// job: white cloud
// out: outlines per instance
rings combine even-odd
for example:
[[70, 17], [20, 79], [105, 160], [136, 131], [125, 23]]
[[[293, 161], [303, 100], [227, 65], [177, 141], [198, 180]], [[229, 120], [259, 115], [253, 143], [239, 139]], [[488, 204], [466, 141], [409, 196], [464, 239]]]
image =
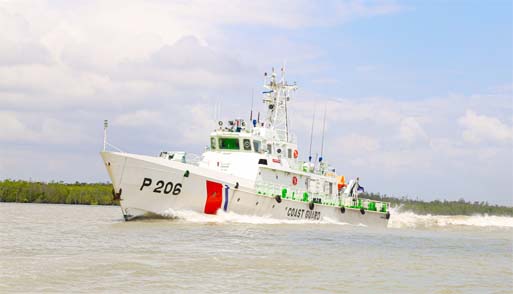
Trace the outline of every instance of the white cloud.
[[459, 142], [448, 138], [436, 138], [431, 140], [429, 145], [433, 152], [440, 156], [459, 159], [472, 155], [475, 151], [465, 146]]
[[179, 123], [175, 125], [175, 131], [181, 134], [183, 142], [187, 144], [209, 145], [208, 137], [210, 133], [218, 126], [212, 115], [212, 112], [207, 104], [196, 104], [184, 109], [180, 116]]
[[184, 36], [194, 36], [206, 43], [207, 36], [222, 35], [220, 27], [224, 25], [255, 25], [279, 28], [294, 28], [314, 26], [329, 26], [364, 17], [395, 13], [402, 8], [395, 3], [379, 1], [375, 2], [347, 1], [343, 3], [328, 1], [320, 5], [314, 1], [296, 1], [293, 6], [289, 1], [195, 1], [179, 2], [157, 1], [90, 1], [67, 3], [63, 2], [27, 1], [0, 2], [0, 26], [8, 29], [1, 34], [10, 40], [26, 40], [35, 41], [48, 49], [55, 57], [76, 63], [90, 63], [97, 67], [103, 67], [116, 64], [125, 59], [147, 56], [165, 44], [172, 44]]
[[371, 5], [362, 1], [348, 1], [337, 3], [336, 8], [337, 15], [342, 19], [346, 21], [358, 18], [395, 13], [405, 8], [396, 3], [390, 2], [376, 2]]
[[61, 66], [27, 65], [12, 67], [0, 67], [0, 91], [13, 92], [22, 92], [32, 95], [34, 100], [43, 100], [46, 104], [51, 97], [58, 97], [63, 99], [67, 99], [75, 97], [84, 97], [88, 98], [93, 97], [99, 92], [111, 88], [111, 82], [108, 77], [84, 72], [77, 72]]
[[[9, 142], [19, 142], [39, 144], [61, 144], [63, 143], [72, 145], [86, 142], [89, 138], [82, 128], [75, 124], [51, 118], [41, 118], [36, 114], [27, 114], [21, 115], [14, 112], [0, 112], [0, 141]], [[34, 126], [30, 126], [18, 117], [24, 116], [26, 121], [33, 121]]]
[[212, 105], [203, 101], [197, 102], [190, 101], [190, 103], [180, 104], [163, 105], [159, 110], [138, 110], [134, 112], [124, 113], [116, 117], [112, 122], [111, 126], [118, 128], [132, 128], [151, 129], [153, 134], [151, 140], [159, 144], [169, 144], [170, 138], [181, 145], [204, 145], [209, 143], [208, 137], [211, 131], [216, 128], [217, 124], [214, 118], [214, 114], [212, 110]]
[[[75, 149], [67, 150], [61, 150], [57, 152], [43, 148], [36, 151], [22, 146], [14, 148], [10, 148], [0, 144], [0, 181], [7, 178], [14, 179], [19, 179], [37, 181], [60, 181], [73, 182], [77, 181], [96, 182], [105, 182], [106, 173], [103, 163], [96, 152], [89, 152], [87, 153], [79, 152]], [[77, 170], [84, 171], [83, 175], [77, 174]]]
[[189, 91], [195, 91], [205, 89], [217, 89], [236, 86], [250, 72], [249, 68], [241, 63], [225, 52], [219, 51], [201, 43], [195, 36], [186, 36], [171, 45], [164, 45], [148, 56], [149, 57], [135, 60], [128, 60], [119, 64], [115, 70], [110, 73], [114, 80], [131, 80], [148, 81], [155, 84], [176, 89], [185, 89]]
[[62, 144], [70, 144], [68, 145], [82, 144], [91, 139], [82, 127], [70, 122], [66, 121], [61, 121], [57, 119], [52, 118], [48, 118], [43, 121], [40, 131], [36, 130], [40, 133], [37, 137], [39, 143]]
[[513, 126], [509, 126], [503, 123], [497, 118], [484, 115], [479, 115], [471, 110], [467, 110], [464, 116], [460, 117], [458, 121], [460, 125], [464, 128], [463, 135], [464, 140], [471, 143], [492, 142], [507, 142], [512, 143], [513, 135]]
[[[379, 97], [366, 99], [347, 98], [331, 99], [315, 97], [319, 100], [294, 100], [291, 109], [293, 113], [293, 130], [299, 133], [299, 138], [309, 138], [313, 108], [317, 107], [317, 116], [314, 143], [314, 151], [319, 149], [318, 141], [322, 123], [322, 110], [326, 104], [328, 108], [325, 159], [345, 170], [360, 170], [369, 169], [386, 171], [398, 174], [417, 172], [424, 174], [429, 171], [444, 168], [468, 172], [476, 169], [481, 170], [484, 166], [497, 161], [499, 157], [511, 157], [511, 151], [501, 146], [491, 146], [490, 142], [482, 142], [471, 146], [459, 136], [461, 131], [457, 122], [462, 108], [472, 108], [479, 104], [484, 111], [495, 113], [499, 109], [511, 107], [508, 94], [499, 93], [491, 97], [487, 95], [474, 95], [470, 96], [454, 95], [424, 99], [400, 100]], [[501, 131], [493, 136], [498, 139], [506, 136], [499, 134], [508, 132]], [[306, 140], [302, 140], [303, 145], [310, 143]], [[504, 116], [509, 118], [509, 114], [504, 111]], [[502, 126], [493, 128], [503, 130]], [[469, 162], [474, 162], [469, 168]], [[310, 96], [302, 93], [301, 96]]]
[[401, 122], [399, 128], [399, 138], [403, 141], [410, 144], [420, 141], [424, 141], [428, 139], [428, 137], [424, 130], [416, 118], [412, 117], [405, 117]]
[[364, 156], [370, 153], [378, 151], [380, 148], [380, 144], [377, 139], [370, 136], [366, 136], [358, 134], [347, 134], [349, 135], [344, 135], [338, 138], [333, 142], [334, 146], [331, 149], [332, 154], [344, 153], [350, 156]]
[[[381, 98], [357, 99], [344, 98], [328, 99], [321, 97], [317, 101], [313, 95], [313, 98], [308, 100], [294, 100], [291, 105], [291, 109], [297, 116], [294, 126], [303, 129], [309, 128], [314, 110], [315, 108], [317, 120], [321, 119], [320, 123], [316, 121], [316, 126], [322, 125], [322, 119], [325, 106], [327, 110], [327, 119], [330, 124], [340, 128], [344, 128], [349, 125], [356, 122], [370, 122], [374, 124], [385, 125], [397, 125], [401, 120], [404, 115], [401, 114], [398, 107], [398, 103], [389, 99]], [[310, 96], [309, 93], [301, 93], [301, 96]]]
[[228, 54], [221, 52], [217, 52], [206, 45], [202, 45], [198, 39], [193, 36], [185, 36], [171, 46], [165, 45], [152, 54], [150, 58], [150, 61], [154, 66], [166, 68], [172, 68], [181, 71], [195, 69], [203, 69], [208, 71], [220, 73], [225, 72], [233, 73], [241, 71], [241, 65]]
[[[379, 15], [391, 14], [399, 11], [403, 8], [397, 4], [391, 2], [377, 1], [373, 2], [351, 1], [346, 1], [342, 3], [335, 1], [326, 1], [321, 5], [314, 1], [295, 1], [293, 6], [289, 1], [244, 1], [240, 2], [226, 1], [198, 1], [191, 4], [193, 5], [178, 5], [178, 9], [184, 17], [199, 18], [202, 20], [217, 23], [262, 25], [289, 29], [312, 26], [328, 26], [343, 23], [356, 19]], [[213, 7], [223, 7], [223, 9], [213, 9]]]
[[11, 112], [0, 112], [0, 141], [34, 141], [36, 138], [36, 133], [29, 129], [17, 118], [15, 113]]
[[0, 42], [0, 64], [11, 66], [15, 65], [32, 64], [48, 64], [52, 62], [52, 59], [48, 50], [44, 47], [39, 44], [35, 43], [18, 43]]
[[32, 29], [29, 21], [20, 16], [16, 13], [12, 13], [3, 8], [0, 2], [0, 25], [3, 29], [0, 35], [0, 66], [3, 65], [11, 66], [25, 64], [49, 64], [52, 60], [49, 50], [41, 43], [36, 33]]
[[158, 1], [114, 1], [54, 2], [21, 0], [0, 2], [0, 27], [4, 28], [0, 38], [0, 102], [6, 107], [14, 109], [63, 109], [79, 107], [88, 108], [112, 107], [120, 104], [133, 106], [142, 101], [170, 96], [179, 99], [190, 99], [191, 91], [199, 96], [227, 88], [234, 90], [257, 73], [258, 60], [269, 62], [269, 53], [276, 49], [285, 50], [290, 60], [310, 58], [316, 48], [300, 49], [305, 44], [297, 44], [272, 35], [268, 46], [273, 46], [268, 51], [249, 48], [248, 64], [242, 64], [235, 53], [237, 48], [246, 45], [236, 43], [227, 48], [223, 46], [211, 46], [207, 40], [224, 40], [223, 27], [227, 25], [255, 25], [279, 28], [293, 28], [334, 25], [358, 18], [398, 12], [400, 6], [390, 2], [369, 2], [351, 1], [341, 4], [335, 1], [321, 6], [313, 1], [299, 1], [291, 5], [286, 1], [261, 1], [257, 2], [209, 1], [176, 2]]
[[130, 127], [139, 126], [151, 126], [160, 125], [164, 122], [160, 112], [155, 111], [143, 110], [138, 110], [134, 112], [122, 114], [114, 119], [114, 123], [120, 126], [126, 126]]

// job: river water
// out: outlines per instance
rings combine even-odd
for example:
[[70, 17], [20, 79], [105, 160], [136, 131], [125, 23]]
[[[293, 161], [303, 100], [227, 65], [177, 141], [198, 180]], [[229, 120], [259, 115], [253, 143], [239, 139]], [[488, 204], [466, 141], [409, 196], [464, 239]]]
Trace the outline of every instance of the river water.
[[0, 203], [0, 292], [67, 292], [110, 293], [143, 292], [189, 293], [513, 293], [513, 218], [488, 216], [454, 217], [420, 216], [410, 213], [393, 213], [388, 229], [376, 229], [337, 223], [318, 223], [284, 222], [276, 220], [227, 214], [208, 216], [187, 212], [176, 212], [173, 219], [150, 219], [128, 222], [123, 222], [119, 207]]

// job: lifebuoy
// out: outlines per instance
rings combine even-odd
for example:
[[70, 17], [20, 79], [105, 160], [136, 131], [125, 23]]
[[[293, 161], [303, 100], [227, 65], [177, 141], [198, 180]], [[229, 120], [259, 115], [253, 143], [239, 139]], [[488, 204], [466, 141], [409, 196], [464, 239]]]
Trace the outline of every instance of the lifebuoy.
[[293, 176], [292, 179], [292, 183], [293, 185], [297, 185], [298, 181], [297, 177], [295, 176]]
[[296, 148], [293, 153], [294, 158], [298, 158], [298, 151]]

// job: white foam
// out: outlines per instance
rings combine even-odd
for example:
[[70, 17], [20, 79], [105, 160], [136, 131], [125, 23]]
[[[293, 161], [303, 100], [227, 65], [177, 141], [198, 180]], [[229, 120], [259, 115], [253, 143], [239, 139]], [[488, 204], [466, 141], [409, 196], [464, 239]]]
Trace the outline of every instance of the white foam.
[[188, 210], [179, 210], [167, 209], [162, 215], [165, 217], [180, 219], [193, 223], [231, 223], [254, 224], [317, 224], [325, 224], [348, 225], [347, 223], [339, 222], [329, 218], [324, 217], [320, 220], [316, 221], [312, 220], [292, 220], [276, 219], [271, 217], [263, 216], [242, 215], [232, 212], [226, 212], [219, 210], [216, 215], [212, 215], [200, 213]]
[[470, 216], [458, 215], [454, 216], [434, 215], [419, 215], [412, 212], [400, 212], [397, 208], [391, 210], [391, 217], [388, 226], [390, 228], [431, 228], [453, 226], [483, 227], [496, 228], [513, 228], [513, 217], [486, 215], [474, 215]]
[[[388, 226], [390, 228], [422, 228], [463, 227], [463, 226], [470, 227], [507, 228], [513, 228], [513, 217], [499, 216], [481, 215], [465, 216], [461, 215], [455, 216], [433, 215], [419, 215], [409, 211], [402, 212], [397, 208], [392, 208], [391, 213], [391, 217]], [[216, 215], [205, 214], [188, 210], [178, 210], [168, 209], [162, 214], [164, 217], [177, 219], [192, 223], [219, 223], [262, 224], [266, 225], [285, 224], [323, 224], [350, 225], [347, 223], [341, 222], [325, 217], [318, 221], [310, 220], [294, 220], [276, 219], [269, 216], [261, 216], [243, 215], [232, 212], [225, 212], [220, 209]], [[357, 226], [365, 226], [361, 224]]]

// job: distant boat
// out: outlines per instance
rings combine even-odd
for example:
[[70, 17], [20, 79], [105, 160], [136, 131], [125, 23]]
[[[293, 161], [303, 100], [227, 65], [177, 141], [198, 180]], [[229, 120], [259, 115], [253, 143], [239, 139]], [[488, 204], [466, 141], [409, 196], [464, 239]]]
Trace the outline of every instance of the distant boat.
[[357, 178], [346, 183], [344, 176], [339, 175], [320, 157], [311, 162], [312, 156], [306, 161], [300, 161], [298, 148], [294, 137], [289, 133], [287, 108], [296, 86], [286, 83], [283, 69], [279, 81], [274, 69], [270, 75], [265, 74], [263, 101], [268, 111], [263, 121], [251, 117], [249, 123], [242, 119], [236, 119], [226, 122], [220, 121], [210, 136], [210, 147], [200, 156], [183, 152], [161, 152], [158, 157], [116, 152], [105, 151], [106, 135], [104, 141], [104, 150], [101, 154], [113, 185], [113, 197], [119, 199], [124, 218], [128, 220], [149, 213], [165, 215], [168, 210], [188, 210], [212, 215], [220, 211], [280, 219], [318, 221], [329, 220], [354, 224], [386, 227], [390, 216], [389, 203], [359, 198], [358, 194], [363, 190]]

